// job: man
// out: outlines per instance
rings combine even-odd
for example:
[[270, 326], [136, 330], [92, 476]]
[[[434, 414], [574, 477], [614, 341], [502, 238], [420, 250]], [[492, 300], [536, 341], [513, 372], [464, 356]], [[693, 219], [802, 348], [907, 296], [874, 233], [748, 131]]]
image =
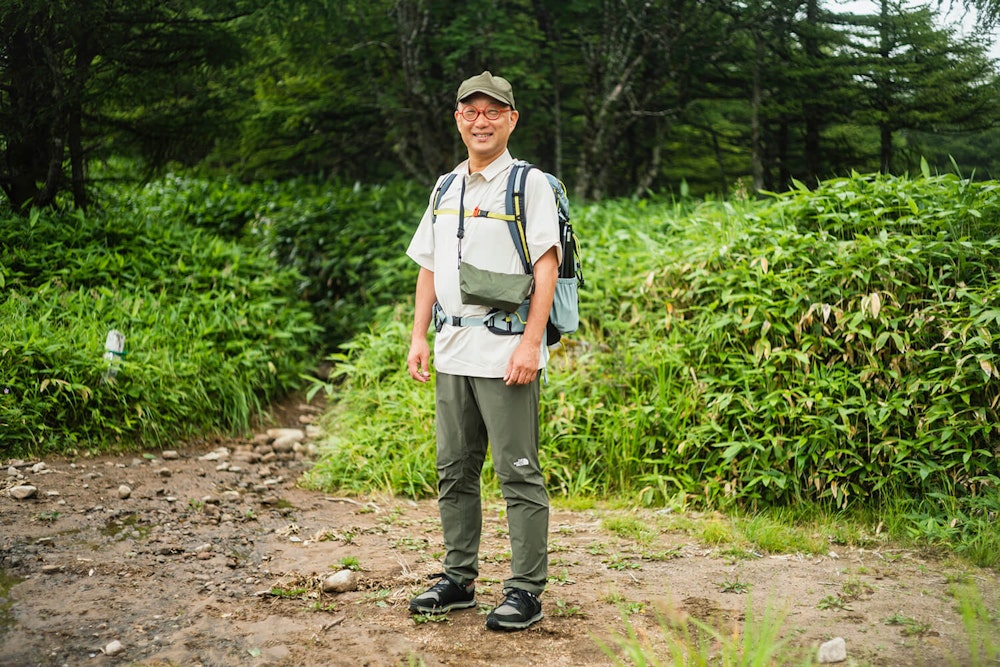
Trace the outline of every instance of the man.
[[522, 630], [543, 618], [538, 596], [544, 589], [547, 576], [548, 499], [538, 459], [539, 431], [539, 377], [548, 357], [544, 339], [561, 257], [557, 213], [552, 191], [541, 170], [529, 169], [525, 192], [525, 237], [533, 269], [534, 285], [522, 331], [504, 332], [482, 325], [491, 308], [463, 303], [458, 264], [465, 262], [488, 271], [525, 275], [506, 221], [485, 216], [488, 211], [505, 212], [508, 176], [514, 160], [506, 147], [519, 118], [510, 82], [487, 71], [463, 81], [458, 90], [455, 121], [469, 157], [455, 168], [456, 177], [435, 208], [434, 194], [406, 253], [419, 264], [411, 344], [407, 361], [410, 375], [419, 382], [430, 381], [427, 333], [433, 317], [437, 331], [435, 341], [437, 458], [439, 507], [446, 550], [444, 568], [435, 585], [411, 601], [410, 612], [434, 614], [476, 606], [475, 588], [482, 523], [480, 477], [488, 442], [506, 503], [512, 557], [510, 577], [504, 581], [504, 601], [487, 615], [486, 626], [495, 630]]

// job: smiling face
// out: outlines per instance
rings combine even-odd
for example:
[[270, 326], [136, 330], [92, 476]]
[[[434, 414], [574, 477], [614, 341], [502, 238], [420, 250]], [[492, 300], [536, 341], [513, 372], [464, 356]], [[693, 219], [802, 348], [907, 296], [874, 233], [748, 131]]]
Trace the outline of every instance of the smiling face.
[[[485, 94], [478, 93], [460, 101], [454, 115], [462, 139], [468, 150], [470, 163], [470, 172], [480, 171], [506, 150], [509, 138], [516, 126], [518, 115], [517, 111]], [[480, 111], [475, 121], [467, 121], [461, 113], [470, 108]], [[489, 109], [494, 109], [502, 112], [496, 120], [489, 120], [483, 112]]]

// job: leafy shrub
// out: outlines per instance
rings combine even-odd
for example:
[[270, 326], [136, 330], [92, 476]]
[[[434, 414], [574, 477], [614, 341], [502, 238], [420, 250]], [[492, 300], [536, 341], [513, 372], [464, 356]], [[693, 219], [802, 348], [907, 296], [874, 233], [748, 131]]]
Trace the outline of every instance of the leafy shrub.
[[243, 185], [232, 178], [215, 180], [172, 174], [139, 188], [129, 200], [133, 215], [181, 222], [260, 250], [301, 275], [297, 288], [298, 296], [310, 304], [322, 331], [322, 343], [330, 350], [366, 329], [379, 309], [391, 306], [413, 293], [417, 267], [405, 255], [406, 248], [427, 203], [427, 188], [400, 181], [389, 185], [343, 185], [315, 177]]
[[256, 184], [242, 184], [233, 177], [206, 179], [171, 173], [162, 178], [145, 184], [130, 201], [140, 216], [188, 224], [231, 240], [238, 240], [244, 236], [255, 219], [269, 204], [271, 186]]
[[[697, 381], [699, 413], [676, 444], [677, 451], [696, 456], [712, 474], [705, 487], [750, 500], [785, 502], [817, 497], [845, 507], [851, 498], [946, 491], [959, 496], [994, 489], [999, 472], [995, 445], [998, 349], [992, 344], [1000, 326], [1000, 311], [995, 308], [1000, 197], [995, 183], [974, 184], [951, 177], [911, 179], [858, 176], [826, 182], [814, 193], [804, 188], [781, 197], [774, 205], [745, 217], [739, 235], [728, 243], [692, 248], [686, 263], [663, 266], [643, 294], [650, 308], [669, 302], [684, 314], [680, 326], [697, 335], [685, 337], [685, 363]], [[665, 451], [664, 464], [677, 464], [680, 459]]]
[[256, 221], [255, 231], [261, 235], [263, 243], [283, 265], [294, 269], [304, 276], [299, 292], [312, 306], [330, 349], [365, 330], [380, 308], [390, 307], [413, 293], [418, 268], [404, 253], [427, 203], [427, 190], [412, 183], [399, 183], [383, 186], [341, 186], [322, 182], [299, 180], [269, 187], [270, 202]]
[[[308, 309], [296, 299], [297, 273], [279, 268], [264, 252], [247, 248], [129, 201], [104, 213], [32, 213], [30, 219], [0, 218], [0, 285], [7, 290], [0, 309], [0, 447], [11, 452], [48, 451], [75, 446], [124, 448], [168, 443], [177, 438], [209, 431], [242, 429], [270, 400], [296, 385], [308, 366], [317, 331]], [[109, 363], [103, 359], [105, 333], [114, 327], [127, 335], [126, 352], [112, 381], [105, 381]]]
[[[543, 460], [551, 490], [629, 496], [649, 504], [700, 498], [705, 504], [786, 504], [815, 501], [837, 507], [902, 496], [996, 497], [999, 472], [996, 446], [999, 313], [996, 307], [998, 185], [941, 177], [916, 180], [878, 176], [858, 176], [825, 182], [814, 192], [801, 189], [762, 204], [707, 202], [691, 210], [653, 201], [620, 201], [576, 209], [589, 285], [582, 294], [584, 326], [554, 357], [543, 392]], [[395, 313], [356, 340], [341, 359], [345, 400], [332, 427], [336, 445], [310, 478], [313, 485], [355, 485], [432, 493], [432, 483], [400, 486], [398, 480], [433, 480], [432, 396], [400, 370], [407, 343], [408, 314]], [[989, 503], [968, 505], [969, 517], [981, 517]], [[352, 466], [354, 460], [377, 461], [376, 466]]]

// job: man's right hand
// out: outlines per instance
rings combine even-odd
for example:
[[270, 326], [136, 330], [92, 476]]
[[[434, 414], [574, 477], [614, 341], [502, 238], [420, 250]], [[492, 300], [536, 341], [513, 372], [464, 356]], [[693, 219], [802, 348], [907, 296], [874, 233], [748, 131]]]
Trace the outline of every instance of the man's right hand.
[[430, 352], [429, 345], [426, 340], [414, 340], [411, 345], [407, 360], [408, 370], [411, 377], [420, 382], [428, 382], [430, 378], [429, 366]]

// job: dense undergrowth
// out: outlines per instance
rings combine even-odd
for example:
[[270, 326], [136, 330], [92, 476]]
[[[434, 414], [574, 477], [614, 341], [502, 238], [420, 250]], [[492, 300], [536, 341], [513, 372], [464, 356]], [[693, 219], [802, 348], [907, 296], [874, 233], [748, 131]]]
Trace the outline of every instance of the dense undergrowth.
[[[414, 270], [404, 253], [412, 220], [419, 217], [426, 195], [412, 185], [377, 186], [339, 185], [316, 179], [250, 185], [172, 175], [141, 186], [109, 186], [96, 194], [99, 205], [86, 212], [36, 211], [26, 219], [0, 210], [0, 355], [0, 451], [15, 454], [85, 448], [132, 448], [170, 443], [177, 438], [217, 431], [240, 431], [273, 400], [300, 386], [302, 374], [315, 367], [316, 359], [366, 326], [379, 310], [412, 289]], [[108, 382], [109, 362], [104, 359], [104, 339], [111, 328], [126, 334], [126, 354], [115, 360], [115, 377]]]
[[[15, 454], [164, 445], [182, 437], [242, 429], [274, 399], [298, 384], [301, 372], [312, 367], [317, 328], [309, 311], [295, 294], [301, 277], [278, 266], [265, 250], [226, 239], [162, 211], [162, 193], [148, 188], [102, 210], [87, 213], [33, 212], [28, 219], [6, 214], [0, 222], [0, 282], [4, 295], [0, 308], [0, 450]], [[112, 328], [126, 335], [125, 355], [111, 361], [105, 360], [105, 337]]]
[[[569, 496], [624, 497], [640, 503], [743, 508], [816, 504], [831, 511], [877, 508], [899, 534], [955, 545], [979, 562], [997, 564], [1000, 508], [997, 419], [1000, 318], [996, 278], [1000, 264], [1000, 186], [945, 176], [916, 179], [856, 175], [823, 183], [814, 193], [803, 188], [765, 202], [704, 203], [687, 207], [663, 202], [623, 201], [576, 209], [576, 224], [583, 238], [588, 285], [583, 295], [584, 326], [555, 356], [543, 394], [543, 463], [552, 491]], [[339, 403], [329, 423], [332, 449], [311, 474], [310, 484], [364, 492], [379, 488], [421, 497], [435, 493], [433, 388], [409, 381], [400, 360], [405, 352], [410, 314], [402, 305], [336, 355]]]
[[[583, 327], [555, 352], [543, 393], [543, 463], [552, 493], [570, 498], [616, 498], [647, 505], [726, 507], [749, 511], [787, 507], [858, 511], [898, 534], [956, 546], [980, 563], [1000, 560], [997, 421], [1000, 318], [998, 297], [1000, 185], [945, 176], [916, 179], [855, 175], [757, 202], [616, 201], [576, 208], [575, 221], [584, 243]], [[313, 181], [251, 185], [172, 177], [112, 196], [90, 213], [0, 214], [0, 449], [11, 453], [152, 446], [211, 431], [240, 430], [274, 398], [296, 388], [316, 358], [343, 341], [328, 385], [337, 397], [327, 421], [331, 448], [306, 481], [316, 486], [360, 492], [383, 490], [419, 497], [435, 494], [433, 388], [409, 381], [404, 368], [415, 268], [403, 253], [427, 197], [416, 185], [342, 186]], [[127, 335], [126, 352], [110, 382], [103, 340], [112, 327]]]

